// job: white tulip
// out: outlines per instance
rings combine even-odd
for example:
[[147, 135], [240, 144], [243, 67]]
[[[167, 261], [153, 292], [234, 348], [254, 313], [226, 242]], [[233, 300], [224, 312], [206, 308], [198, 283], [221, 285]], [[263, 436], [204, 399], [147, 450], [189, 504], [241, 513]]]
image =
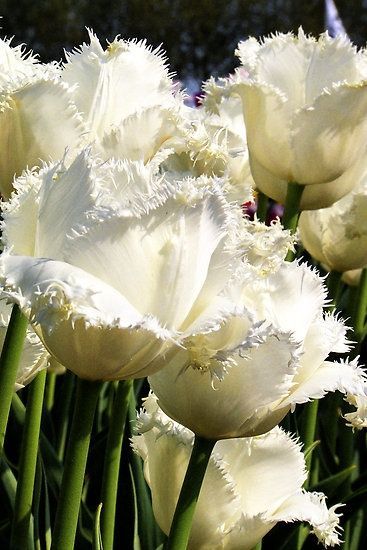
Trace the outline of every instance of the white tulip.
[[226, 202], [218, 185], [208, 178], [168, 181], [152, 167], [141, 162], [109, 163], [94, 162], [86, 150], [79, 155], [68, 169], [62, 163], [24, 174], [17, 192], [4, 208], [4, 241], [7, 247], [0, 260], [1, 280], [5, 296], [18, 303], [34, 325], [46, 347], [60, 363], [80, 376], [89, 379], [115, 379], [146, 376], [162, 366], [155, 361], [158, 355], [181, 345], [182, 334], [189, 335], [200, 325], [204, 331], [210, 330], [236, 311], [237, 305], [226, 298], [219, 295], [241, 260], [232, 244], [232, 234], [239, 218], [239, 212]]
[[367, 181], [364, 180], [357, 188], [328, 208], [302, 212], [299, 222], [300, 237], [303, 245], [312, 256], [326, 266], [328, 270], [343, 272], [363, 268], [367, 263]]
[[[214, 448], [203, 482], [194, 516], [188, 548], [193, 550], [232, 549], [250, 550], [279, 521], [307, 521], [312, 527], [313, 532], [325, 546], [339, 545], [339, 516], [336, 512], [337, 505], [328, 510], [323, 493], [310, 493], [303, 490], [302, 485], [307, 476], [304, 458], [299, 444], [278, 427], [265, 435], [253, 438], [233, 439], [218, 442]], [[144, 402], [144, 408], [138, 418], [138, 430], [141, 434], [132, 438], [133, 447], [144, 461], [144, 473], [152, 493], [153, 512], [161, 529], [168, 534], [193, 444], [193, 433], [169, 419], [158, 407], [154, 396], [150, 395]]]
[[72, 90], [74, 103], [77, 109], [82, 115], [86, 130], [84, 137], [86, 143], [93, 143], [96, 152], [106, 160], [112, 157], [147, 161], [161, 148], [169, 148], [182, 133], [183, 95], [177, 93], [163, 53], [159, 48], [154, 50], [146, 45], [145, 41], [127, 41], [117, 38], [104, 50], [98, 39], [92, 32], [88, 30], [90, 43], [81, 45], [71, 53], [67, 53], [61, 76], [62, 81]]
[[284, 203], [288, 183], [293, 182], [306, 186], [302, 198], [301, 209], [311, 209], [327, 207], [350, 191], [363, 169], [360, 159], [365, 156], [367, 131], [366, 53], [356, 51], [346, 36], [333, 38], [326, 33], [321, 35], [318, 40], [306, 36], [300, 28], [297, 37], [290, 33], [276, 35], [259, 42], [252, 38], [240, 43], [237, 50], [242, 66], [233, 83], [233, 91], [241, 96], [243, 105], [252, 174], [259, 189], [277, 201]]
[[326, 359], [331, 352], [344, 353], [349, 350], [345, 327], [339, 318], [322, 312], [326, 296], [326, 290], [320, 277], [304, 264], [283, 262], [279, 269], [265, 277], [254, 276], [253, 270], [249, 273], [246, 269], [225, 290], [238, 307], [237, 317], [231, 317], [216, 329], [204, 335], [199, 326], [197, 333], [191, 334], [183, 342], [184, 347], [165, 360], [160, 371], [150, 377], [149, 381], [162, 409], [172, 418], [203, 437], [214, 439], [250, 436], [264, 433], [280, 422], [287, 412], [298, 404], [323, 397], [326, 392], [337, 390], [356, 395], [364, 395], [366, 375], [356, 362], [335, 363]]

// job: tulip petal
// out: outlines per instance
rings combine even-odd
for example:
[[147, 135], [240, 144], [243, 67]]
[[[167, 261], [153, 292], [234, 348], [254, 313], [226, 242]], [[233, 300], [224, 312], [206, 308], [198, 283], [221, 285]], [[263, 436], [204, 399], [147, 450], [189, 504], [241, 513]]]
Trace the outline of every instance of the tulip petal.
[[[338, 178], [329, 182], [317, 183], [310, 185], [306, 185], [301, 197], [300, 210], [312, 210], [329, 207], [336, 201], [352, 190], [363, 169], [360, 162], [353, 165], [344, 173]], [[253, 177], [259, 190], [274, 200], [285, 205], [288, 184], [287, 180], [281, 179], [272, 173], [259, 163], [256, 158], [250, 155], [250, 164]]]
[[[103, 220], [98, 226], [94, 226], [85, 234], [72, 238], [64, 254], [67, 261], [93, 274], [121, 292], [140, 312], [152, 314], [160, 319], [161, 324], [173, 329], [179, 329], [191, 310], [202, 289], [211, 283], [207, 280], [209, 267], [211, 272], [215, 271], [214, 263], [216, 250], [221, 249], [218, 254], [223, 262], [223, 241], [225, 234], [227, 219], [227, 208], [220, 196], [210, 194], [205, 198], [192, 205], [183, 203], [180, 197], [168, 199], [160, 206], [152, 207], [139, 217], [117, 217]], [[226, 266], [220, 270], [218, 266], [218, 273], [212, 275], [221, 276], [220, 287], [227, 270]], [[124, 262], [116, 262], [116, 268], [111, 269], [110, 258], [124, 258]]]
[[123, 119], [139, 110], [153, 105], [166, 104], [172, 97], [172, 89], [173, 85], [167, 69], [165, 59], [160, 49], [153, 50], [147, 47], [144, 42], [127, 41], [115, 39], [104, 51], [97, 38], [93, 33], [89, 31], [90, 45], [84, 44], [67, 56], [67, 62], [64, 66], [62, 73], [62, 78], [69, 86], [73, 86], [75, 102], [80, 112], [84, 113], [86, 123], [91, 133], [91, 139], [96, 136], [103, 140], [104, 134], [120, 124]]
[[5, 295], [12, 301], [17, 302], [30, 318], [44, 344], [61, 364], [81, 377], [89, 379], [119, 379], [144, 376], [146, 367], [164, 348], [164, 342], [168, 340], [173, 341], [174, 335], [160, 326], [155, 318], [140, 315], [123, 296], [107, 284], [78, 268], [65, 263], [51, 260], [10, 255], [5, 253], [1, 258], [2, 283]]
[[59, 82], [55, 80], [36, 80], [16, 90], [2, 95], [0, 102], [3, 107], [0, 112], [0, 122], [2, 130], [0, 134], [0, 171], [1, 191], [8, 199], [11, 191], [11, 185], [14, 175], [19, 175], [25, 168], [40, 165], [40, 160], [58, 159], [63, 156], [67, 147], [78, 147], [83, 129], [80, 117], [77, 113], [67, 89]]
[[334, 546], [340, 544], [340, 536], [341, 528], [339, 525], [339, 519], [340, 515], [335, 512], [336, 508], [342, 505], [333, 506], [329, 509], [327, 508], [324, 495], [321, 493], [300, 492], [292, 496], [273, 514], [274, 521], [292, 521], [296, 520], [309, 522], [313, 529], [312, 531], [325, 546]]
[[333, 87], [332, 92], [326, 91], [316, 99], [311, 107], [305, 107], [296, 112], [292, 121], [291, 144], [294, 155], [294, 176], [293, 180], [301, 184], [319, 184], [337, 179], [347, 170], [364, 154], [367, 131], [365, 114], [367, 109], [366, 82], [358, 85], [342, 84]]
[[312, 399], [319, 399], [323, 397], [329, 392], [339, 391], [345, 394], [364, 395], [367, 379], [366, 373], [357, 363], [357, 359], [350, 362], [333, 363], [326, 360], [309, 378], [302, 381], [294, 389], [289, 397], [282, 401], [282, 405], [304, 403]]
[[161, 147], [170, 147], [172, 141], [178, 134], [178, 129], [179, 119], [176, 111], [172, 109], [163, 108], [159, 105], [148, 108], [133, 114], [126, 118], [117, 126], [105, 133], [99, 147], [103, 158], [115, 158], [147, 161], [152, 158]]
[[266, 418], [267, 424], [263, 431], [269, 431], [280, 419], [278, 413], [272, 413], [272, 404], [288, 393], [292, 384], [292, 379], [297, 367], [298, 347], [286, 334], [272, 333], [263, 343], [246, 351], [246, 357], [233, 354], [232, 365], [225, 376], [219, 381], [213, 382], [212, 367], [215, 371], [215, 357], [208, 360], [206, 344], [202, 347], [200, 337], [192, 340], [192, 347], [187, 351], [179, 351], [170, 361], [166, 360], [166, 367], [156, 374], [149, 378], [150, 385], [157, 396], [160, 407], [172, 418], [186, 426], [196, 433], [208, 438], [226, 438], [247, 436], [256, 434], [258, 425]]
[[344, 417], [347, 421], [347, 425], [353, 428], [358, 429], [367, 428], [367, 387], [364, 395], [356, 395], [348, 394], [346, 398], [347, 402], [356, 407], [356, 410], [350, 413], [345, 414]]
[[285, 501], [301, 487], [307, 477], [304, 460], [300, 444], [290, 437], [278, 427], [265, 435], [251, 439], [228, 441], [227, 440], [218, 442], [215, 450], [219, 454], [223, 453], [226, 462], [225, 467], [226, 472], [236, 480], [236, 491], [241, 497], [241, 509], [245, 516], [251, 509], [251, 515], [264, 514], [265, 518], [271, 521], [274, 513]]
[[292, 332], [295, 339], [300, 341], [304, 339], [311, 324], [321, 315], [323, 307], [326, 303], [327, 292], [318, 273], [306, 264], [298, 264], [294, 262], [284, 262], [278, 271], [269, 275], [265, 281], [265, 291], [259, 294], [257, 301], [252, 306], [258, 310], [257, 317], [261, 319], [265, 319], [280, 330], [286, 332]]
[[[279, 90], [266, 83], [250, 81], [251, 82], [241, 82], [233, 86], [233, 91], [241, 96], [243, 104], [248, 146], [251, 164], [253, 158], [266, 169], [272, 172], [276, 171], [285, 181], [295, 181], [292, 170], [292, 154], [289, 144], [288, 134], [291, 114], [291, 107]], [[277, 147], [273, 146], [276, 139]], [[254, 177], [256, 185], [258, 181]], [[263, 129], [260, 133], [259, 128]]]

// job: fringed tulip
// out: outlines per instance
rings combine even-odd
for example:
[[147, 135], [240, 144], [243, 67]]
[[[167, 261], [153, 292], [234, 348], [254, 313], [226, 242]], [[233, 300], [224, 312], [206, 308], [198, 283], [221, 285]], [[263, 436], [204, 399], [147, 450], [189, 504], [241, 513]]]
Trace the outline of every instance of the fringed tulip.
[[343, 272], [362, 268], [367, 265], [367, 182], [363, 181], [357, 188], [328, 208], [324, 209], [303, 212], [300, 217], [299, 226], [301, 241], [306, 250], [317, 260], [326, 266], [329, 271]]
[[27, 172], [17, 184], [18, 192], [4, 208], [3, 238], [7, 247], [0, 260], [2, 289], [9, 300], [19, 304], [34, 326], [48, 350], [63, 365], [83, 378], [107, 380], [146, 376], [162, 366], [156, 357], [174, 348], [180, 350], [183, 338], [200, 330], [206, 333], [216, 327], [227, 317], [237, 314], [237, 304], [220, 294], [231, 275], [241, 263], [238, 251], [232, 245], [233, 233], [240, 218], [239, 211], [226, 202], [219, 185], [207, 178], [166, 181], [154, 166], [145, 166], [142, 162], [108, 163], [94, 162], [86, 151], [81, 153], [69, 168], [62, 163], [45, 168], [39, 172]]
[[358, 52], [345, 35], [333, 39], [326, 33], [321, 35], [318, 40], [308, 36], [300, 29], [296, 37], [292, 33], [278, 34], [259, 42], [252, 38], [240, 43], [237, 52], [242, 65], [233, 81], [233, 92], [239, 94], [242, 99], [252, 174], [259, 189], [275, 200], [284, 204], [288, 183], [294, 182], [306, 186], [301, 201], [301, 210], [327, 207], [350, 191], [354, 186], [364, 168], [361, 161], [365, 154], [367, 133], [367, 68], [365, 52]]
[[338, 390], [344, 393], [364, 395], [366, 375], [355, 361], [336, 363], [327, 359], [331, 352], [344, 353], [350, 349], [346, 336], [346, 328], [340, 319], [330, 314], [323, 314], [326, 292], [322, 279], [305, 264], [283, 262], [276, 271], [265, 276], [254, 275], [254, 266], [249, 273], [245, 268], [225, 291], [238, 306], [237, 318], [226, 319], [214, 330], [206, 334], [199, 330], [182, 342], [184, 346], [162, 362], [162, 369], [148, 379], [164, 412], [202, 437], [216, 439], [249, 436], [264, 433], [276, 425], [296, 404], [323, 397], [326, 392]]
[[[221, 441], [216, 444], [207, 469], [194, 516], [188, 548], [194, 550], [224, 549], [229, 550], [251, 550], [278, 521], [307, 521], [311, 526], [313, 532], [324, 546], [334, 546], [340, 543], [339, 515], [336, 511], [337, 506], [327, 509], [324, 494], [303, 491], [302, 485], [307, 476], [304, 458], [298, 443], [278, 427], [264, 436], [249, 438]], [[151, 490], [154, 515], [161, 529], [168, 534], [193, 444], [193, 433], [169, 419], [158, 407], [154, 396], [150, 395], [144, 402], [144, 408], [138, 418], [138, 430], [141, 435], [134, 436], [132, 440], [134, 449], [144, 459], [144, 473]]]

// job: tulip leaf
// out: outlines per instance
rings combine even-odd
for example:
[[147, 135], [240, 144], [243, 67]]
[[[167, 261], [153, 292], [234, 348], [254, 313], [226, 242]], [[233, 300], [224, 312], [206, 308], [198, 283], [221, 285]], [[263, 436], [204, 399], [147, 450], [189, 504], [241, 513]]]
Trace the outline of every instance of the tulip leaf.
[[343, 509], [343, 519], [346, 521], [352, 517], [359, 509], [365, 507], [366, 501], [367, 489], [367, 485], [366, 485], [354, 491], [342, 499], [342, 503], [347, 505]]
[[344, 469], [340, 472], [336, 474], [332, 475], [312, 486], [310, 490], [319, 492], [323, 492], [330, 498], [334, 496], [340, 486], [345, 480], [349, 478], [352, 473], [357, 467], [353, 465]]
[[1, 483], [3, 487], [8, 498], [11, 509], [14, 510], [15, 497], [16, 491], [16, 479], [13, 473], [5, 460], [1, 458], [0, 465], [0, 477]]
[[315, 449], [320, 445], [320, 441], [318, 440], [315, 441], [305, 449], [304, 454], [305, 460], [307, 460], [312, 454]]
[[40, 506], [42, 486], [42, 476], [43, 478], [41, 462], [39, 455], [37, 458], [35, 477], [34, 482], [33, 497], [32, 508], [34, 520], [34, 543], [37, 550], [41, 548], [40, 533]]
[[138, 529], [139, 519], [138, 514], [137, 497], [135, 484], [132, 469], [130, 463], [129, 466], [129, 473], [131, 481], [132, 487], [133, 496], [134, 518], [134, 522], [133, 545], [133, 549], [136, 550], [141, 550], [141, 548]]
[[103, 550], [103, 546], [101, 533], [100, 526], [100, 519], [102, 508], [102, 503], [100, 503], [95, 513], [95, 517], [93, 533], [93, 539], [92, 546], [93, 550]]

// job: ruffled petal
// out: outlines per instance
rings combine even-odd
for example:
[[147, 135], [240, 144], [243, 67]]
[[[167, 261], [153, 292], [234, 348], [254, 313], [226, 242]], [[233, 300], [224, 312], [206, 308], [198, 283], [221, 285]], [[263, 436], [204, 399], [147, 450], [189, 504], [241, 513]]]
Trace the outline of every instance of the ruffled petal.
[[165, 368], [148, 380], [158, 399], [160, 407], [172, 418], [186, 426], [196, 433], [207, 438], [220, 438], [243, 437], [269, 430], [280, 421], [287, 411], [273, 413], [272, 405], [289, 393], [297, 366], [298, 348], [286, 334], [272, 333], [261, 344], [246, 351], [246, 356], [242, 357], [238, 354], [231, 355], [232, 363], [225, 376], [220, 380], [213, 376], [216, 366], [216, 357], [208, 358], [205, 344], [200, 337], [192, 339], [188, 351], [179, 351], [171, 360], [167, 360]]
[[104, 51], [98, 39], [93, 33], [89, 31], [90, 45], [84, 44], [67, 56], [67, 62], [64, 66], [62, 73], [62, 80], [74, 88], [74, 99], [79, 111], [83, 113], [92, 140], [95, 136], [102, 140], [106, 132], [119, 125], [121, 121], [138, 110], [155, 105], [166, 105], [172, 97], [173, 84], [167, 69], [165, 59], [160, 49], [153, 50], [146, 46], [145, 42], [126, 41], [116, 38]]
[[282, 406], [289, 403], [293, 405], [306, 402], [312, 399], [319, 399], [329, 392], [339, 391], [345, 393], [364, 396], [367, 378], [366, 372], [358, 365], [357, 360], [348, 362], [333, 363], [326, 361], [307, 379], [296, 385], [289, 397], [282, 402]]
[[164, 352], [165, 342], [173, 343], [174, 335], [160, 326], [157, 320], [151, 317], [141, 315], [123, 296], [107, 284], [78, 268], [65, 263], [45, 259], [14, 256], [3, 253], [1, 260], [1, 279], [4, 295], [19, 305], [30, 319], [45, 346], [59, 362], [82, 378], [92, 379], [119, 379], [144, 376], [149, 372], [148, 366], [160, 352]]
[[295, 262], [284, 262], [280, 269], [265, 279], [264, 291], [259, 294], [257, 301], [252, 306], [257, 309], [257, 317], [277, 327], [284, 332], [292, 332], [296, 340], [303, 341], [310, 326], [321, 315], [323, 307], [326, 303], [327, 292], [322, 280], [318, 273], [306, 264], [299, 264]]
[[273, 518], [277, 521], [305, 521], [312, 525], [312, 531], [317, 537], [320, 542], [326, 547], [339, 545], [341, 542], [340, 536], [342, 529], [339, 525], [339, 518], [341, 514], [336, 513], [336, 509], [341, 505], [332, 506], [329, 510], [326, 505], [325, 496], [321, 493], [300, 492], [286, 500], [284, 504], [273, 514]]
[[[180, 329], [186, 318], [197, 301], [212, 283], [207, 273], [220, 278], [219, 288], [205, 296], [205, 305], [213, 298], [224, 284], [224, 274], [228, 275], [228, 265], [216, 273], [213, 265], [214, 255], [219, 256], [222, 263], [225, 258], [222, 242], [226, 236], [227, 215], [228, 207], [220, 196], [214, 193], [209, 193], [204, 197], [191, 204], [179, 195], [163, 200], [163, 204], [154, 208], [154, 196], [151, 205], [143, 205], [141, 216], [115, 216], [101, 221], [99, 225], [94, 224], [87, 233], [77, 236], [70, 241], [64, 253], [65, 260], [81, 268], [108, 283], [122, 293], [140, 312], [154, 315], [165, 325], [172, 329]], [[112, 270], [110, 261], [115, 258], [124, 258], [124, 262], [118, 261]]]
[[98, 148], [100, 153], [103, 158], [107, 159], [112, 157], [122, 159], [141, 160], [145, 162], [152, 158], [161, 147], [171, 147], [179, 137], [179, 130], [180, 120], [176, 112], [181, 107], [178, 103], [176, 110], [172, 109], [163, 108], [159, 105], [148, 108], [133, 114], [123, 120], [118, 126], [114, 127], [105, 133]]
[[346, 398], [347, 402], [356, 407], [355, 411], [345, 414], [344, 417], [347, 421], [347, 425], [353, 428], [358, 429], [367, 428], [367, 387], [364, 395], [356, 395], [348, 394]]

